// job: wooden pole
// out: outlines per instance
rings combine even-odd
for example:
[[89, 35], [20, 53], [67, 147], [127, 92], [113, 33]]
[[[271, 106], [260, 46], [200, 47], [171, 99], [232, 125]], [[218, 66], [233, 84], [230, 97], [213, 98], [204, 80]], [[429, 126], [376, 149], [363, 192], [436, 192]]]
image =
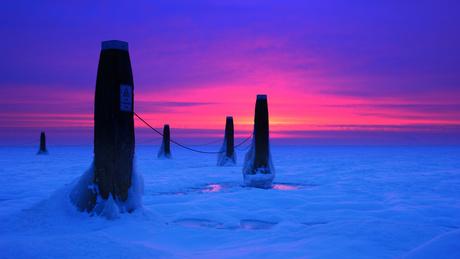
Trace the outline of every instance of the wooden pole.
[[97, 185], [99, 194], [103, 199], [108, 199], [111, 193], [114, 199], [125, 202], [128, 197], [128, 190], [131, 186], [131, 178], [133, 170], [133, 159], [135, 147], [133, 112], [133, 91], [134, 87], [132, 70], [129, 55], [127, 42], [113, 40], [102, 42], [102, 48], [99, 61], [97, 76], [95, 96], [94, 125], [94, 164], [95, 168], [94, 177], [94, 183]]
[[229, 116], [226, 119], [225, 136], [227, 148], [226, 146], [226, 156], [230, 158], [233, 156], [234, 150], [234, 130], [233, 117]]
[[164, 151], [163, 149], [164, 154], [162, 154], [166, 157], [171, 157], [170, 150], [170, 129], [169, 124], [165, 124], [164, 126], [163, 133], [163, 143]]
[[258, 95], [256, 103], [254, 122], [254, 129], [252, 145], [246, 155], [243, 167], [243, 174], [245, 185], [249, 187], [254, 187], [267, 189], [272, 186], [275, 175], [275, 170], [271, 159], [269, 141], [269, 123], [268, 114], [267, 95]]
[[48, 152], [46, 148], [46, 140], [45, 133], [43, 132], [41, 132], [40, 139], [40, 143], [39, 152], [38, 150], [37, 154], [48, 154]]
[[[257, 95], [257, 99], [256, 103], [254, 125], [254, 140], [255, 150], [254, 161], [252, 173], [254, 174], [260, 168], [267, 168], [269, 161], [269, 127], [268, 112], [267, 95]], [[269, 173], [269, 170], [262, 170], [261, 173]]]

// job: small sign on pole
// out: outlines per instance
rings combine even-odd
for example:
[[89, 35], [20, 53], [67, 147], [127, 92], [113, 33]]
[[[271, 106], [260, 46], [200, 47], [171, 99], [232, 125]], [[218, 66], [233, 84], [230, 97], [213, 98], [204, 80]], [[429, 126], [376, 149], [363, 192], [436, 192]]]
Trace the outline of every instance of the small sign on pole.
[[131, 85], [120, 84], [120, 111], [131, 112], [133, 111], [133, 102], [132, 104], [133, 96], [133, 90]]

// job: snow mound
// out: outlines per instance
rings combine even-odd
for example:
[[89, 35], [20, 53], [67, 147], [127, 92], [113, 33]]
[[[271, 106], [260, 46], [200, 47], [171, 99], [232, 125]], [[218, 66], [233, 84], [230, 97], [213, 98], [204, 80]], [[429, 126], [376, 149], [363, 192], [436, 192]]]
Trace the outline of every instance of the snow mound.
[[[120, 213], [131, 212], [137, 209], [143, 208], [142, 199], [144, 192], [144, 179], [141, 173], [137, 169], [137, 160], [134, 156], [134, 163], [131, 179], [131, 186], [128, 190], [128, 198], [125, 202], [121, 201], [117, 198], [114, 199], [110, 193], [109, 198], [110, 199], [104, 200], [99, 194], [98, 186], [94, 182], [94, 173], [95, 169], [94, 164], [94, 160], [90, 167], [72, 187], [70, 194], [70, 198], [73, 204], [80, 208], [86, 208], [87, 212], [94, 213], [102, 216], [110, 220], [118, 218]], [[94, 196], [96, 196], [96, 201], [94, 201]], [[91, 208], [95, 208], [92, 211]]]

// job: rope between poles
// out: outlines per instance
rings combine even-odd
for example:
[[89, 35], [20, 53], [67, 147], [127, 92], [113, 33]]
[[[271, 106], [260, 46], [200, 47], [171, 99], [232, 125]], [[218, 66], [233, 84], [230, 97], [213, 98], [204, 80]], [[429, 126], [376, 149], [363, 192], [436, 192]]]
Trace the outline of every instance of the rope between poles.
[[[204, 151], [197, 150], [186, 146], [181, 144], [177, 142], [172, 139], [170, 139], [171, 142], [179, 146], [189, 150], [195, 152], [206, 154], [215, 154], [224, 153], [225, 151], [212, 152]], [[133, 112], [134, 115], [150, 128], [160, 135], [163, 136], [163, 134], [159, 131], [153, 127], [140, 117], [137, 113]], [[239, 145], [235, 146], [235, 148], [240, 146], [248, 140], [254, 135], [252, 133], [250, 136], [241, 143]]]

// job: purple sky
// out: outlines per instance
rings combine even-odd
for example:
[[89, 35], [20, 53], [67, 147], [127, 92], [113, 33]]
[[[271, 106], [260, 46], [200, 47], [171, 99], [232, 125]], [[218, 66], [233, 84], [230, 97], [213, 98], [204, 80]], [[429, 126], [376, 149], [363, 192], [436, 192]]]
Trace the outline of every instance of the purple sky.
[[[272, 144], [332, 145], [413, 144], [460, 144], [460, 1], [118, 1], [1, 1], [0, 6], [1, 95], [0, 100], [0, 143], [13, 145], [38, 141], [41, 130], [47, 132], [48, 139], [57, 144], [92, 143], [94, 89], [101, 41], [116, 39], [128, 42], [134, 77], [135, 93], [135, 111], [157, 128], [170, 123], [172, 138], [199, 143], [222, 138], [226, 115], [235, 116], [236, 143], [250, 135], [256, 94], [268, 94]], [[157, 138], [141, 124], [136, 122], [138, 143]]]

